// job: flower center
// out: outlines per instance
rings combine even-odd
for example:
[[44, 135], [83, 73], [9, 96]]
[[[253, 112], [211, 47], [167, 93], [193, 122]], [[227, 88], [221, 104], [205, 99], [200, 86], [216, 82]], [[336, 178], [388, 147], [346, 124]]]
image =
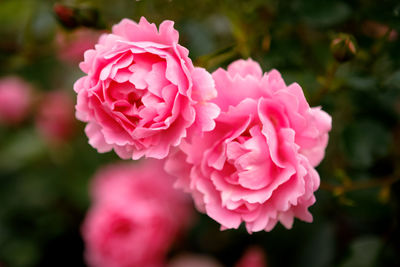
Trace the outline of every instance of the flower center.
[[123, 218], [121, 218], [117, 220], [112, 224], [112, 231], [115, 235], [120, 236], [124, 236], [128, 234], [133, 230], [131, 222], [127, 219]]

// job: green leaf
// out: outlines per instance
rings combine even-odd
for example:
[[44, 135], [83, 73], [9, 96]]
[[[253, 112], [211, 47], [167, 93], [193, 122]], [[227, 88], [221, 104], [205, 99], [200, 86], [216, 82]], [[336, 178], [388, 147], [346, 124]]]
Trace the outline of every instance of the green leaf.
[[355, 122], [345, 129], [343, 141], [344, 141], [344, 148], [349, 161], [354, 167], [363, 168], [367, 168], [373, 164], [375, 160], [383, 157], [388, 154], [389, 145], [391, 144], [392, 140], [389, 132], [378, 122], [370, 120], [362, 120], [364, 121]]
[[332, 262], [334, 258], [334, 249], [335, 245], [334, 238], [334, 229], [333, 225], [329, 224], [325, 224], [318, 226], [315, 226], [318, 227], [314, 232], [309, 240], [304, 242], [303, 250], [301, 254], [299, 259], [298, 266], [305, 267], [325, 267], [332, 266]]
[[13, 170], [19, 168], [29, 161], [32, 160], [42, 154], [45, 150], [45, 145], [42, 141], [37, 135], [33, 129], [29, 129], [21, 132], [16, 133], [10, 141], [1, 149], [0, 154], [0, 169], [4, 169]]
[[400, 89], [400, 70], [398, 70], [393, 73], [385, 80], [384, 85], [387, 87], [393, 87], [397, 89]]
[[370, 237], [362, 237], [354, 241], [351, 245], [351, 256], [342, 263], [339, 267], [371, 267], [375, 266], [376, 259], [380, 250], [382, 246], [381, 240], [377, 237], [372, 236]]
[[325, 27], [332, 26], [345, 21], [351, 14], [351, 10], [348, 4], [344, 2], [340, 1], [322, 1], [314, 0], [312, 1], [303, 1], [299, 8], [303, 13], [303, 20], [308, 24], [312, 26], [319, 27]]

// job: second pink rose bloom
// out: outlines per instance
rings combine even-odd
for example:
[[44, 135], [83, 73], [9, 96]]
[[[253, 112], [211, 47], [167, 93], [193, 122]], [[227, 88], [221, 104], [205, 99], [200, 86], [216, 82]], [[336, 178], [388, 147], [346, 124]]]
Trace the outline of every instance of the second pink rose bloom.
[[315, 202], [314, 192], [319, 187], [320, 179], [314, 167], [322, 160], [328, 139], [328, 133], [331, 128], [331, 117], [319, 108], [310, 108], [299, 85], [295, 83], [287, 86], [278, 71], [274, 70], [264, 74], [257, 63], [249, 59], [234, 61], [227, 70], [219, 69], [212, 74], [219, 94], [214, 101], [221, 109], [221, 114], [216, 120], [216, 127], [212, 132], [183, 141], [181, 149], [170, 157], [166, 165], [166, 170], [178, 177], [177, 185], [191, 193], [199, 210], [207, 214], [222, 225], [222, 229], [237, 228], [243, 222], [250, 233], [263, 230], [270, 231], [279, 220], [286, 228], [291, 228], [295, 217], [308, 222], [312, 221], [312, 216], [307, 209]]
[[112, 33], [102, 35], [94, 49], [85, 52], [85, 60], [79, 66], [87, 74], [75, 83], [74, 88], [78, 95], [76, 110], [77, 118], [88, 123], [85, 130], [89, 139], [89, 143], [100, 152], [106, 152], [113, 149], [122, 159], [138, 159], [144, 156], [161, 159], [167, 156], [171, 147], [178, 146], [184, 138], [192, 132], [211, 131], [215, 125], [213, 119], [219, 115], [219, 108], [208, 101], [216, 97], [216, 92], [211, 75], [204, 69], [194, 67], [188, 56], [188, 50], [178, 44], [179, 34], [173, 27], [173, 21], [165, 21], [160, 25], [159, 29], [142, 17], [138, 24], [128, 19], [123, 20], [112, 28]]

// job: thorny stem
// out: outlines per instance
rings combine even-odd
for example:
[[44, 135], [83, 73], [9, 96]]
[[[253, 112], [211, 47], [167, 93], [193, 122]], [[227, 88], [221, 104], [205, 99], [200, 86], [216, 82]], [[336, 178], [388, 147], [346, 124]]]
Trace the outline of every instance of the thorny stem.
[[325, 80], [323, 84], [318, 91], [316, 95], [312, 98], [312, 102], [315, 104], [316, 103], [320, 103], [321, 100], [323, 96], [327, 93], [328, 93], [331, 88], [331, 85], [334, 79], [336, 73], [339, 66], [339, 63], [336, 61], [334, 61], [332, 65], [327, 71]]
[[377, 41], [375, 45], [372, 46], [371, 51], [372, 54], [377, 54], [381, 51], [385, 44], [389, 39], [391, 33], [393, 29], [392, 27], [388, 27], [388, 28], [385, 34]]
[[195, 65], [198, 66], [203, 67], [207, 69], [213, 68], [220, 65], [222, 63], [229, 60], [229, 59], [233, 58], [238, 55], [237, 49], [238, 48], [232, 45], [227, 47], [226, 47], [215, 52], [207, 55], [204, 55], [200, 57], [196, 60]]

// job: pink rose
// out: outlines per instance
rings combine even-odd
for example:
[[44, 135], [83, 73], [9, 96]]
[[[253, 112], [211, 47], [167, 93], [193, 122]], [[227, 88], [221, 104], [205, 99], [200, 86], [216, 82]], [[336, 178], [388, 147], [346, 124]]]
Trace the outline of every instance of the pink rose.
[[235, 264], [235, 267], [267, 267], [267, 263], [265, 254], [263, 250], [259, 247], [249, 247], [245, 252], [241, 259]]
[[286, 228], [291, 228], [295, 217], [311, 223], [312, 217], [307, 208], [315, 202], [314, 192], [319, 186], [319, 176], [314, 167], [322, 160], [328, 139], [328, 132], [331, 127], [331, 117], [319, 108], [310, 108], [299, 85], [293, 84], [286, 86], [278, 71], [273, 70], [263, 75], [261, 68], [257, 63], [249, 59], [236, 61], [229, 66], [227, 71], [219, 69], [213, 73], [219, 97], [214, 101], [221, 109], [221, 113], [215, 121], [216, 126], [212, 133], [205, 133], [203, 137], [195, 136], [190, 142], [184, 141], [180, 147], [182, 151], [177, 152], [170, 157], [165, 167], [167, 171], [179, 177], [176, 184], [191, 193], [199, 210], [206, 213], [222, 225], [222, 229], [237, 228], [243, 221], [249, 233], [263, 230], [270, 231], [279, 220]]
[[38, 109], [36, 116], [36, 126], [39, 131], [45, 139], [51, 143], [61, 143], [68, 140], [73, 134], [75, 129], [74, 108], [74, 104], [71, 97], [65, 92], [61, 91], [54, 91], [46, 94], [42, 100]]
[[31, 105], [32, 99], [32, 90], [31, 86], [24, 81], [18, 77], [9, 76], [0, 79], [0, 124], [9, 124], [7, 125], [17, 124], [24, 120], [28, 114]]
[[190, 203], [184, 194], [172, 188], [173, 178], [167, 175], [162, 168], [162, 163], [153, 159], [142, 163], [118, 164], [112, 165], [100, 170], [96, 176], [92, 185], [92, 195], [93, 205], [89, 211], [82, 227], [82, 232], [86, 247], [85, 255], [89, 266], [110, 267], [153, 266], [162, 266], [167, 252], [178, 236], [187, 225], [190, 219]]
[[143, 16], [138, 24], [126, 18], [112, 28], [112, 34], [103, 35], [94, 49], [86, 51], [84, 61], [80, 65], [81, 69], [88, 74], [75, 83], [74, 88], [78, 95], [76, 110], [77, 118], [88, 123], [85, 130], [90, 144], [100, 152], [105, 152], [113, 149], [122, 158], [128, 158], [137, 159], [143, 156], [151, 157], [160, 159], [166, 157], [171, 146], [178, 146], [183, 138], [187, 136], [189, 131], [211, 131], [215, 125], [213, 120], [219, 113], [218, 107], [214, 104], [206, 102], [217, 95], [211, 75], [202, 68], [195, 68], [188, 56], [188, 50], [178, 44], [179, 33], [173, 28], [173, 21], [164, 21], [160, 26], [158, 32], [155, 25], [148, 22]]

